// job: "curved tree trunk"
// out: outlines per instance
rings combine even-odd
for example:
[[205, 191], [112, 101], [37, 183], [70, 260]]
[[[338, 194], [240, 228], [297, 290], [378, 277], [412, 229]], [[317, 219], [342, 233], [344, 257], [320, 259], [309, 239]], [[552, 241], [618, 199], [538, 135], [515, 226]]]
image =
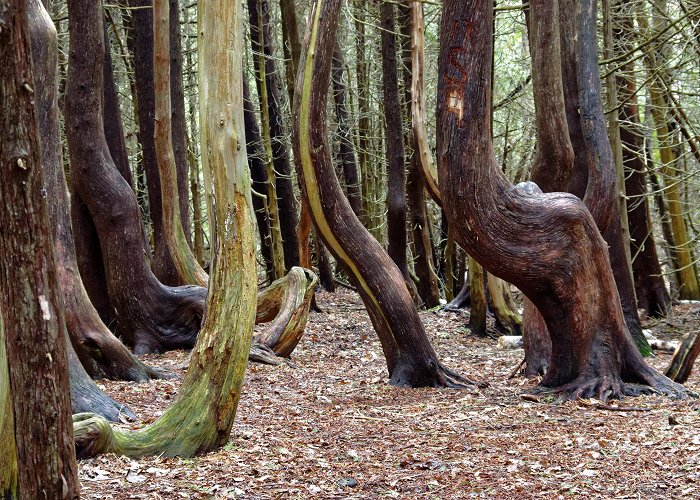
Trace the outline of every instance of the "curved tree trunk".
[[[90, 415], [80, 415], [75, 417], [76, 447], [80, 457], [110, 452], [135, 457], [154, 454], [187, 457], [217, 449], [228, 441], [241, 391], [241, 387], [249, 351], [255, 314], [255, 300], [257, 277], [254, 253], [253, 215], [250, 196], [250, 184], [245, 151], [239, 142], [244, 136], [241, 74], [243, 46], [241, 5], [238, 1], [223, 3], [199, 0], [199, 60], [212, 62], [199, 70], [199, 88], [202, 138], [203, 166], [209, 199], [209, 213], [212, 226], [213, 258], [207, 307], [202, 330], [193, 351], [188, 371], [176, 401], [156, 422], [138, 431], [126, 433], [115, 431], [103, 420]], [[100, 9], [86, 3], [88, 26], [95, 22]], [[234, 29], [234, 37], [224, 36]]]
[[[181, 216], [181, 205], [179, 199], [179, 170], [183, 167], [177, 166], [173, 143], [173, 137], [171, 95], [171, 57], [170, 5], [169, 0], [153, 0], [153, 68], [155, 101], [154, 116], [154, 138], [162, 204], [161, 208], [163, 236], [162, 244], [156, 247], [154, 261], [171, 262], [170, 273], [161, 280], [166, 285], [193, 285], [206, 286], [208, 277], [197, 261], [189, 245], [183, 226]], [[170, 255], [159, 255], [163, 251]], [[184, 129], [184, 122], [179, 128]], [[181, 75], [179, 81], [181, 87]]]
[[206, 290], [198, 287], [169, 288], [163, 285], [155, 278], [142, 254], [140, 220], [136, 197], [114, 166], [105, 139], [102, 127], [102, 66], [94, 64], [104, 56], [104, 43], [101, 18], [90, 11], [99, 8], [87, 0], [73, 0], [69, 2], [70, 52], [65, 111], [66, 117], [66, 131], [72, 168], [72, 177], [78, 192], [88, 208], [98, 231], [110, 300], [117, 315], [118, 331], [126, 341], [132, 344], [136, 353], [160, 351], [164, 349], [192, 347], [202, 318]]
[[[42, 160], [50, 221], [53, 235], [59, 284], [63, 300], [65, 312], [64, 318], [70, 340], [84, 367], [93, 378], [108, 378], [141, 381], [157, 376], [158, 372], [145, 366], [129, 352], [126, 348], [106, 327], [92, 305], [81, 280], [76, 258], [70, 219], [63, 163], [57, 95], [57, 43], [55, 29], [52, 22], [38, 0], [32, 0], [32, 49], [34, 57], [35, 80], [40, 132], [42, 139]], [[112, 406], [110, 399], [105, 396], [101, 398], [108, 407]], [[95, 407], [100, 407], [96, 400]], [[78, 367], [71, 366], [72, 371]], [[69, 361], [75, 360], [69, 356]]]
[[[0, 439], [15, 443], [16, 460], [9, 464], [16, 475], [0, 485], [0, 494], [5, 498], [79, 498], [79, 488], [70, 420], [69, 388], [63, 308], [60, 299], [42, 170], [40, 135], [35, 106], [28, 1], [13, 0], [4, 3], [0, 11], [0, 126], [0, 221], [0, 309], [3, 319], [4, 334], [0, 334], [4, 347], [0, 356], [0, 374], [3, 378], [0, 400], [5, 411], [8, 392], [11, 398], [13, 425], [8, 429], [13, 439], [4, 434]], [[55, 44], [55, 28], [50, 27]]]
[[298, 76], [294, 112], [294, 146], [296, 162], [305, 197], [309, 204], [312, 217], [319, 233], [338, 261], [344, 265], [354, 280], [381, 342], [392, 384], [411, 387], [460, 385], [466, 381], [441, 365], [429, 341], [400, 271], [353, 213], [335, 174], [326, 140], [326, 100], [328, 92], [332, 54], [335, 42], [340, 4], [340, 0], [317, 0], [313, 5], [308, 24], [301, 69]]
[[[445, 5], [441, 27], [438, 93], [438, 160], [443, 201], [456, 239], [490, 272], [518, 286], [540, 311], [548, 327], [552, 343], [551, 364], [537, 391], [559, 393], [561, 397], [596, 397], [602, 400], [654, 389], [673, 396], [684, 396], [685, 389], [664, 377], [645, 364], [626, 327], [605, 244], [591, 214], [578, 198], [565, 194], [537, 194], [509, 183], [494, 160], [490, 129], [491, 55], [493, 48], [493, 3], [489, 0], [457, 0]], [[614, 188], [614, 172], [602, 167], [607, 161], [603, 137], [607, 140], [600, 98], [600, 83], [595, 45], [595, 0], [582, 0], [577, 9], [577, 20], [581, 28], [578, 39], [582, 72], [581, 83], [588, 83], [580, 101], [585, 143], [589, 146], [587, 159], [602, 178], [588, 184], [589, 195], [611, 196]], [[596, 220], [605, 220], [609, 202], [594, 199], [591, 204]]]

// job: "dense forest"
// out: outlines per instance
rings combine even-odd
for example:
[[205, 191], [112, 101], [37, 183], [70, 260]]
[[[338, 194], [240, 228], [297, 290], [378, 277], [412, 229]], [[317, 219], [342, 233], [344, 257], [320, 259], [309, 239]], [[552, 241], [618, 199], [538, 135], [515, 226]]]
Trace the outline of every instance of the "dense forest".
[[138, 498], [419, 497], [641, 496], [659, 498], [700, 496], [699, 376], [691, 371], [700, 353], [700, 6], [698, 0], [236, 0], [0, 0], [0, 497], [26, 498]]

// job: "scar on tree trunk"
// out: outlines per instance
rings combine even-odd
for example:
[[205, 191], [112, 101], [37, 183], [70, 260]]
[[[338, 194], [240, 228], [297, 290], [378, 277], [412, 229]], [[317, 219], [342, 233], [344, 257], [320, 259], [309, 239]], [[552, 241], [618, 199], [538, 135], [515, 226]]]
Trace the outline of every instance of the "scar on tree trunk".
[[[578, 198], [564, 193], [540, 194], [510, 184], [496, 163], [491, 136], [491, 92], [493, 36], [493, 2], [489, 0], [457, 0], [445, 4], [441, 24], [437, 110], [437, 148], [443, 201], [453, 234], [463, 247], [489, 271], [519, 287], [542, 313], [552, 341], [552, 357], [548, 371], [535, 392], [558, 394], [560, 398], [595, 397], [602, 400], [657, 391], [675, 397], [684, 397], [688, 392], [647, 365], [633, 342], [625, 325], [605, 243], [590, 212]], [[598, 136], [587, 140], [598, 140], [606, 130], [599, 97], [600, 89], [596, 52], [592, 43], [583, 55], [588, 56], [589, 80], [594, 86], [589, 97], [599, 108], [589, 115], [584, 130]], [[581, 37], [595, 37], [595, 1], [582, 0], [575, 13], [582, 27]], [[594, 209], [604, 210], [602, 200]]]
[[86, 15], [85, 0], [76, 0], [69, 3], [70, 49], [65, 109], [67, 138], [72, 170], [72, 178], [77, 191], [90, 212], [99, 236], [109, 297], [116, 314], [117, 330], [125, 341], [132, 345], [136, 354], [161, 351], [174, 348], [192, 348], [203, 314], [206, 289], [199, 287], [167, 287], [160, 283], [153, 274], [143, 253], [139, 211], [135, 194], [117, 170], [109, 153], [102, 126], [102, 65], [94, 64], [104, 57], [103, 21], [101, 16], [91, 17]]
[[353, 212], [336, 176], [326, 138], [326, 100], [328, 93], [333, 48], [335, 43], [340, 0], [316, 0], [313, 5], [310, 15], [295, 95], [293, 140], [297, 169], [302, 182], [303, 194], [309, 205], [314, 224], [329, 249], [351, 274], [381, 342], [386, 360], [391, 383], [398, 386], [419, 387], [462, 387], [473, 382], [463, 378], [441, 365], [429, 341], [400, 271], [378, 243], [368, 232]]

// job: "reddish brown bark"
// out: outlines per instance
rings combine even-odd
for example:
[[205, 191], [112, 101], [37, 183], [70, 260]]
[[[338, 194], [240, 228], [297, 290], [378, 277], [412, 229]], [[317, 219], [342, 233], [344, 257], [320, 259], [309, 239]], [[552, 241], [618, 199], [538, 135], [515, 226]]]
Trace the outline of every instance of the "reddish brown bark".
[[579, 97], [588, 163], [601, 179], [589, 179], [587, 191], [604, 199], [593, 200], [591, 213], [576, 197], [565, 194], [539, 194], [509, 183], [495, 161], [490, 130], [491, 55], [493, 48], [493, 3], [489, 0], [457, 0], [445, 5], [442, 19], [438, 90], [438, 159], [442, 199], [456, 240], [489, 271], [521, 289], [540, 311], [548, 327], [552, 344], [551, 364], [537, 391], [558, 393], [563, 397], [596, 397], [604, 400], [654, 389], [673, 396], [682, 396], [686, 391], [645, 364], [626, 327], [606, 248], [595, 221], [609, 219], [604, 215], [611, 210], [604, 196], [614, 184], [614, 172], [604, 168], [606, 151], [601, 143], [606, 131], [600, 100], [600, 88], [595, 40], [595, 1], [581, 0], [576, 12], [581, 29], [579, 37], [581, 83], [589, 84]]

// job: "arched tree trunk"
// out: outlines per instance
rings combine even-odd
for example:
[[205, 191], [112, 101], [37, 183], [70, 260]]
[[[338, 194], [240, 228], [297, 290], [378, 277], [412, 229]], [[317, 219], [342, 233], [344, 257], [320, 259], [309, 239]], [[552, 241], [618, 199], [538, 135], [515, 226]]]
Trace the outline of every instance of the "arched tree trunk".
[[687, 381], [691, 373], [692, 368], [696, 360], [700, 354], [700, 332], [695, 332], [689, 333], [676, 350], [671, 361], [665, 373], [670, 378], [679, 383], [683, 383]]
[[[92, 377], [142, 381], [158, 375], [156, 371], [145, 366], [130, 353], [126, 348], [105, 326], [90, 301], [79, 274], [69, 215], [69, 210], [63, 163], [57, 95], [57, 42], [55, 30], [52, 22], [38, 0], [32, 0], [32, 22], [31, 26], [37, 106], [42, 144], [42, 161], [49, 214], [56, 256], [58, 280], [65, 311], [64, 319], [71, 342], [84, 367]], [[112, 401], [105, 396], [100, 397], [109, 408]], [[71, 370], [78, 370], [78, 367], [70, 366]], [[95, 401], [95, 408], [99, 408], [99, 402]], [[69, 361], [74, 361], [74, 357], [69, 356]]]
[[96, 16], [90, 11], [98, 8], [86, 0], [73, 0], [69, 3], [70, 51], [65, 110], [67, 135], [73, 178], [76, 188], [89, 210], [99, 235], [110, 301], [117, 315], [118, 331], [126, 341], [132, 344], [136, 353], [160, 351], [164, 349], [192, 347], [200, 325], [206, 290], [198, 287], [169, 288], [163, 285], [155, 278], [142, 254], [140, 218], [135, 195], [113, 164], [102, 129], [102, 66], [94, 64], [104, 56], [104, 41], [101, 16]]
[[[609, 202], [603, 199], [590, 202], [594, 218], [578, 198], [565, 194], [537, 194], [509, 183], [494, 160], [490, 129], [491, 55], [493, 48], [493, 4], [491, 0], [457, 0], [445, 5], [442, 19], [437, 108], [438, 138], [438, 159], [441, 193], [453, 233], [463, 247], [489, 271], [519, 287], [540, 311], [548, 327], [552, 343], [551, 364], [537, 391], [558, 393], [563, 397], [596, 397], [602, 400], [654, 389], [673, 396], [684, 396], [685, 389], [664, 377], [645, 364], [626, 327], [605, 244], [593, 219], [604, 221]], [[606, 161], [603, 139], [606, 133], [600, 98], [600, 87], [595, 44], [595, 0], [581, 0], [575, 15], [581, 28], [578, 39], [583, 80], [590, 85], [581, 96], [580, 104], [589, 162], [593, 162], [597, 175], [613, 176], [614, 172], [601, 167]], [[614, 188], [613, 177], [594, 180], [588, 184], [589, 196], [611, 196]]]
[[[153, 0], [153, 69], [155, 102], [154, 115], [155, 124], [154, 131], [154, 138], [161, 196], [162, 236], [162, 244], [157, 246], [154, 261], [171, 262], [173, 266], [168, 266], [169, 273], [163, 277], [162, 282], [168, 285], [193, 285], [206, 286], [208, 277], [197, 261], [190, 247], [182, 224], [178, 182], [180, 166], [176, 162], [173, 137], [171, 95], [171, 56], [170, 4], [169, 0]], [[183, 133], [184, 121], [177, 132]], [[164, 251], [169, 255], [159, 255]], [[179, 81], [181, 86], [181, 75]]]
[[298, 76], [294, 112], [294, 146], [296, 162], [305, 197], [309, 204], [312, 217], [319, 233], [338, 261], [344, 265], [354, 280], [381, 342], [392, 384], [412, 387], [461, 385], [466, 381], [441, 365], [426, 335], [401, 273], [379, 244], [367, 231], [352, 211], [335, 174], [326, 140], [326, 100], [328, 92], [332, 54], [335, 42], [340, 4], [340, 0], [317, 0], [313, 5], [309, 19], [301, 68]]
[[[10, 463], [10, 481], [0, 484], [0, 495], [5, 498], [78, 498], [79, 488], [70, 416], [68, 375], [62, 302], [59, 293], [42, 171], [40, 135], [34, 100], [34, 84], [30, 41], [28, 1], [10, 0], [0, 8], [0, 133], [0, 221], [0, 313], [3, 317], [0, 338], [5, 343], [0, 359], [0, 388], [0, 402], [6, 411], [7, 393], [12, 401], [13, 426], [1, 426], [14, 436], [11, 440], [4, 432], [0, 440], [14, 442], [17, 459]], [[13, 460], [11, 452], [5, 459]]]
[[[240, 142], [244, 136], [241, 74], [242, 60], [242, 5], [238, 2], [223, 3], [201, 0], [198, 7], [199, 60], [212, 62], [199, 70], [199, 88], [202, 138], [203, 166], [209, 199], [209, 211], [212, 228], [213, 258], [206, 312], [201, 333], [193, 350], [189, 368], [176, 401], [156, 422], [140, 430], [127, 433], [115, 431], [103, 420], [90, 415], [76, 415], [75, 429], [77, 454], [82, 457], [109, 452], [135, 457], [154, 454], [187, 457], [217, 449], [228, 441], [241, 391], [241, 386], [249, 351], [255, 314], [257, 278], [254, 250], [253, 215], [250, 196], [250, 184], [245, 151]], [[85, 1], [84, 10], [88, 26], [95, 23], [100, 9], [90, 1]], [[234, 36], [226, 36], [233, 28]]]

